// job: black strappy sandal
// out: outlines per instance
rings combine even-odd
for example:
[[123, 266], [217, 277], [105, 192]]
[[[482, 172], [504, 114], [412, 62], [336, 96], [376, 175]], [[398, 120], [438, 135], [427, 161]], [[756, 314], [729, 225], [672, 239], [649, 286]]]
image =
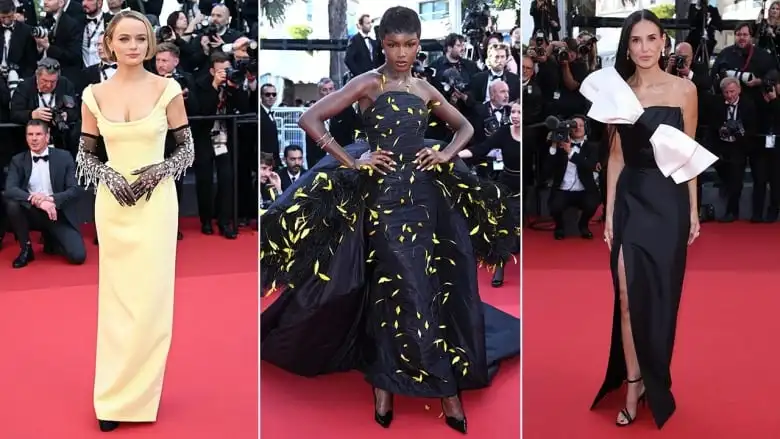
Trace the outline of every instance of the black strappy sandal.
[[[626, 421], [625, 423], [621, 423], [618, 419], [615, 424], [619, 427], [625, 427], [631, 425], [636, 419], [636, 414], [632, 417], [626, 406], [620, 412], [623, 416]], [[637, 413], [640, 404], [646, 405], [646, 388], [639, 397], [637, 401]], [[634, 380], [627, 379], [626, 384], [632, 384], [637, 383], [642, 381], [642, 377], [640, 377]]]

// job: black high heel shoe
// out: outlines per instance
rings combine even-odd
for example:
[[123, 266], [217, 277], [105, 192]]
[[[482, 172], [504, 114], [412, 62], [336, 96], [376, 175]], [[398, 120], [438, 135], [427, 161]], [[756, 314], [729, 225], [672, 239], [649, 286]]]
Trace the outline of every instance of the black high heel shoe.
[[120, 424], [120, 423], [116, 421], [112, 421], [98, 420], [99, 426], [101, 432], [109, 432], [114, 430], [118, 428]]
[[458, 393], [457, 398], [461, 405], [461, 410], [463, 413], [463, 419], [459, 419], [455, 417], [448, 416], [444, 410], [444, 400], [441, 401], [443, 416], [444, 414], [446, 425], [455, 430], [463, 434], [467, 434], [467, 420], [462, 405], [462, 401], [460, 397], [460, 393]]
[[[390, 425], [393, 419], [393, 410], [391, 409], [384, 414], [380, 414], [377, 410], [376, 406], [377, 400], [376, 388], [372, 388], [373, 397], [374, 397], [375, 416], [375, 420], [378, 424], [384, 428], [389, 428]], [[392, 402], [392, 394], [390, 394], [391, 404]]]
[[[627, 422], [623, 423], [616, 419], [616, 425], [619, 427], [623, 427], [631, 425], [636, 419], [636, 414], [632, 417], [629, 412], [627, 407], [621, 410], [620, 415], [621, 413], [626, 421]], [[645, 406], [647, 402], [646, 395], [646, 388], [639, 397], [637, 401], [637, 413], [640, 404]], [[642, 376], [634, 380], [626, 380], [627, 384], [632, 384], [637, 383], [642, 381]]]

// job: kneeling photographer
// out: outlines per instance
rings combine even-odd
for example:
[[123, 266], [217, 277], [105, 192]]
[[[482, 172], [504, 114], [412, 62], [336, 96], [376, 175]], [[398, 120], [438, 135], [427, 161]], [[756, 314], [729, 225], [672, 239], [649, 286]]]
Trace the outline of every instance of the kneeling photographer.
[[587, 118], [581, 115], [576, 115], [570, 120], [560, 120], [550, 115], [545, 122], [550, 131], [549, 138], [550, 143], [548, 159], [545, 164], [545, 175], [550, 176], [552, 181], [548, 203], [548, 207], [555, 224], [554, 239], [559, 240], [565, 239], [564, 213], [566, 209], [573, 207], [579, 209], [581, 213], [578, 223], [578, 229], [582, 239], [592, 239], [593, 235], [589, 229], [589, 223], [600, 205], [600, 194], [594, 174], [599, 171], [599, 144], [588, 139]]
[[[237, 235], [237, 224], [232, 224], [230, 216], [233, 210], [233, 174], [230, 150], [237, 146], [238, 139], [232, 139], [232, 123], [224, 119], [198, 123], [194, 125], [196, 190], [203, 234], [213, 234], [212, 219], [217, 219], [220, 234], [229, 239], [235, 239]], [[211, 54], [209, 73], [197, 79], [194, 92], [198, 101], [201, 115], [232, 115], [249, 113], [251, 109], [249, 90], [243, 87], [246, 77], [246, 70], [235, 68], [230, 55], [220, 51]], [[215, 169], [217, 174], [217, 207], [214, 203], [213, 177]]]
[[25, 79], [17, 88], [11, 99], [10, 106], [10, 118], [13, 123], [24, 125], [32, 119], [38, 119], [50, 123], [52, 144], [56, 147], [70, 151], [75, 156], [78, 145], [80, 122], [80, 108], [75, 99], [76, 94], [74, 84], [62, 75], [60, 65], [55, 59], [45, 58], [40, 61], [33, 77]]

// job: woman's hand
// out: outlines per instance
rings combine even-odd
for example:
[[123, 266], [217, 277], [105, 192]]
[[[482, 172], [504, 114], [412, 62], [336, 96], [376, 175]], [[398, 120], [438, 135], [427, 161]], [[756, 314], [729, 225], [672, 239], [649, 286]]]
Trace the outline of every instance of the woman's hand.
[[418, 164], [417, 169], [420, 170], [431, 170], [437, 165], [448, 162], [453, 158], [450, 154], [430, 148], [424, 148], [416, 154], [416, 158], [414, 162]]
[[132, 172], [132, 175], [139, 175], [138, 179], [132, 183], [131, 187], [136, 199], [139, 200], [144, 195], [146, 195], [146, 200], [149, 200], [153, 191], [159, 183], [166, 175], [165, 170], [166, 168], [164, 162], [145, 166]]
[[691, 212], [690, 224], [690, 228], [688, 242], [689, 247], [700, 235], [700, 224], [699, 219], [698, 212]]
[[110, 191], [118, 203], [122, 206], [131, 206], [135, 205], [137, 199], [134, 195], [132, 187], [122, 175], [113, 169], [107, 168], [102, 178], [102, 182]]
[[354, 165], [356, 169], [361, 170], [366, 169], [370, 172], [375, 171], [382, 175], [386, 175], [387, 172], [394, 172], [396, 163], [392, 158], [393, 153], [385, 150], [377, 150], [363, 155], [357, 160], [356, 160]]
[[605, 218], [604, 234], [604, 240], [607, 245], [609, 250], [611, 251], [613, 242], [613, 224], [611, 216], [607, 214], [607, 218]]

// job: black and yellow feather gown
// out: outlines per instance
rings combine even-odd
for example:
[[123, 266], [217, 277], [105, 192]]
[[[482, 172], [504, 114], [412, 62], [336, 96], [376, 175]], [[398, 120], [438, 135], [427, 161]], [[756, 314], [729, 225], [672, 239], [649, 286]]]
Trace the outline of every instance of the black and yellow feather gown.
[[261, 282], [264, 288], [282, 292], [261, 316], [261, 359], [304, 377], [358, 368], [373, 386], [398, 394], [426, 397], [447, 397], [461, 390], [487, 387], [500, 360], [520, 354], [520, 320], [481, 302], [478, 292], [477, 264], [503, 265], [516, 238], [514, 222], [504, 203], [507, 193], [493, 183], [480, 180], [453, 164], [442, 165], [431, 171], [416, 170], [415, 155], [424, 146], [437, 148], [437, 142], [424, 139], [430, 109], [418, 96], [402, 91], [385, 91], [363, 115], [368, 142], [350, 145], [345, 149], [356, 158], [371, 147], [393, 151], [397, 170], [385, 176], [346, 169], [327, 156], [292, 186], [261, 216]]

